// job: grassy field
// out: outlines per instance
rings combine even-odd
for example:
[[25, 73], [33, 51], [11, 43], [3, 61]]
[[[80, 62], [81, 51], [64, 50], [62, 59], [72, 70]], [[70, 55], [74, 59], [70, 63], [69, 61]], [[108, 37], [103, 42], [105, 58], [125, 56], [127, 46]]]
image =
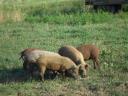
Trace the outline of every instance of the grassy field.
[[[88, 7], [84, 5], [84, 0], [0, 0], [0, 96], [128, 96], [128, 42], [128, 12], [121, 12], [117, 14], [113, 14], [101, 11], [97, 13], [92, 11]], [[40, 80], [31, 79], [22, 69], [22, 62], [19, 58], [19, 54], [23, 49], [28, 48], [39, 48], [47, 50], [56, 52], [62, 45], [67, 45], [78, 46], [81, 44], [94, 44], [100, 48], [100, 61], [101, 71], [95, 70], [93, 69], [93, 65], [91, 61], [87, 61], [90, 65], [88, 72], [88, 78], [84, 79], [77, 80], [67, 77], [66, 78], [59, 76], [52, 80], [50, 79], [45, 80], [45, 82], [41, 82]]]

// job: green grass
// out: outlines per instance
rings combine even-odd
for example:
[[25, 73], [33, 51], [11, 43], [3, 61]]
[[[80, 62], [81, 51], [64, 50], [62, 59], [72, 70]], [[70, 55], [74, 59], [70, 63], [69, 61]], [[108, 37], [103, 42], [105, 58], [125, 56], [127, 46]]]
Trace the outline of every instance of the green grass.
[[[4, 15], [4, 21], [0, 21], [0, 96], [61, 96], [127, 96], [128, 94], [127, 89], [128, 91], [128, 61], [127, 63], [128, 56], [127, 52], [128, 48], [128, 13], [126, 12], [121, 12], [117, 14], [113, 14], [105, 12], [100, 12], [96, 13], [91, 11], [84, 10], [84, 5], [80, 6], [83, 1], [79, 2], [78, 4], [78, 0], [73, 1], [63, 0], [51, 0], [53, 1], [45, 0], [38, 0], [39, 2], [35, 0], [27, 0], [22, 2], [22, 3], [18, 0], [14, 3], [13, 0], [6, 0], [6, 2], [2, 2], [1, 11]], [[52, 80], [47, 79], [44, 83], [39, 80], [31, 79], [22, 69], [22, 63], [19, 59], [19, 54], [23, 49], [28, 48], [40, 48], [46, 50], [57, 52], [62, 45], [67, 45], [78, 46], [81, 44], [94, 44], [100, 48], [100, 61], [101, 71], [95, 70], [93, 69], [93, 65], [91, 61], [88, 62], [90, 66], [88, 72], [88, 78], [79, 80], [75, 80], [71, 78], [66, 77], [66, 78], [60, 76]], [[19, 20], [15, 19], [18, 17], [12, 19], [12, 17], [15, 17], [15, 14], [11, 15], [15, 11], [20, 14], [18, 18], [23, 18]], [[46, 7], [41, 6], [42, 3]], [[8, 17], [7, 12], [10, 15]]]

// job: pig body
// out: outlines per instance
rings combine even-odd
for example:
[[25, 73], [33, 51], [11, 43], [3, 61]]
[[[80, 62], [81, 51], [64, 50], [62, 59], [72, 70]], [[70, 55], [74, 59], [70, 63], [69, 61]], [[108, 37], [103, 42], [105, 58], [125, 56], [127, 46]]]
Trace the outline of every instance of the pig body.
[[65, 46], [64, 46], [59, 49], [58, 53], [63, 56], [70, 58], [76, 65], [83, 64], [85, 64], [84, 58], [82, 54], [80, 54], [82, 53], [78, 51], [75, 47], [71, 46], [67, 46], [69, 45]]
[[49, 69], [54, 71], [63, 72], [68, 72], [66, 73], [70, 74], [71, 77], [76, 78], [78, 77], [78, 70], [79, 72], [78, 68], [72, 60], [66, 57], [65, 57], [58, 55], [54, 54], [56, 55], [52, 54], [46, 54], [48, 55], [43, 55], [38, 58], [37, 63], [40, 69], [40, 74], [42, 78], [43, 81], [44, 79], [44, 74], [46, 69]]

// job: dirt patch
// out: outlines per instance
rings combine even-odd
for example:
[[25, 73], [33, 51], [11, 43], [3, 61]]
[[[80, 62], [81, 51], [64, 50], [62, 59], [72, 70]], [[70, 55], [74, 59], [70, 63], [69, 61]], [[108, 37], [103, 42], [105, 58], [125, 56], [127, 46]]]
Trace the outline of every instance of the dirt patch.
[[16, 22], [17, 21], [22, 21], [23, 19], [22, 13], [19, 11], [13, 11], [11, 14], [11, 19]]
[[23, 13], [21, 11], [17, 10], [12, 10], [14, 11], [0, 11], [0, 23], [2, 23], [8, 21], [18, 22], [23, 20]]
[[0, 11], [0, 22], [3, 22], [4, 20], [4, 16], [2, 11]]

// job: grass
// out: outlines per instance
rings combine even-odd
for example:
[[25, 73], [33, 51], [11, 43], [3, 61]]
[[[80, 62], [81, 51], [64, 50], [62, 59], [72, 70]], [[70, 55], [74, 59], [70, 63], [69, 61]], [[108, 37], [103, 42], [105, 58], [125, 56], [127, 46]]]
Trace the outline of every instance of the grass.
[[[127, 96], [128, 94], [127, 89], [128, 91], [128, 61], [127, 63], [128, 56], [127, 52], [128, 48], [128, 31], [127, 33], [128, 27], [128, 12], [121, 12], [117, 14], [113, 14], [105, 12], [100, 12], [96, 13], [91, 11], [84, 10], [82, 3], [78, 3], [78, 0], [73, 1], [73, 0], [70, 1], [60, 0], [59, 1], [55, 0], [51, 1], [47, 0], [37, 0], [40, 2], [36, 2], [36, 0], [32, 0], [32, 3], [30, 0], [24, 1], [17, 0], [14, 7], [14, 2], [9, 0], [4, 1], [6, 2], [2, 2], [1, 11], [3, 15], [0, 15], [0, 75], [0, 96]], [[19, 54], [23, 49], [28, 48], [40, 48], [46, 50], [57, 52], [58, 48], [63, 45], [70, 45], [77, 46], [81, 44], [94, 44], [100, 48], [100, 59], [101, 71], [95, 70], [93, 69], [93, 65], [91, 61], [87, 61], [90, 65], [88, 72], [88, 78], [79, 80], [75, 80], [71, 78], [65, 77], [66, 78], [59, 76], [52, 80], [48, 78], [44, 83], [38, 80], [32, 79], [22, 70], [22, 63], [19, 59]], [[14, 11], [19, 15], [15, 17]], [[43, 3], [45, 7], [41, 6]], [[21, 19], [15, 19], [19, 17]], [[83, 2], [82, 0], [79, 2]], [[3, 16], [2, 21], [1, 18]]]

